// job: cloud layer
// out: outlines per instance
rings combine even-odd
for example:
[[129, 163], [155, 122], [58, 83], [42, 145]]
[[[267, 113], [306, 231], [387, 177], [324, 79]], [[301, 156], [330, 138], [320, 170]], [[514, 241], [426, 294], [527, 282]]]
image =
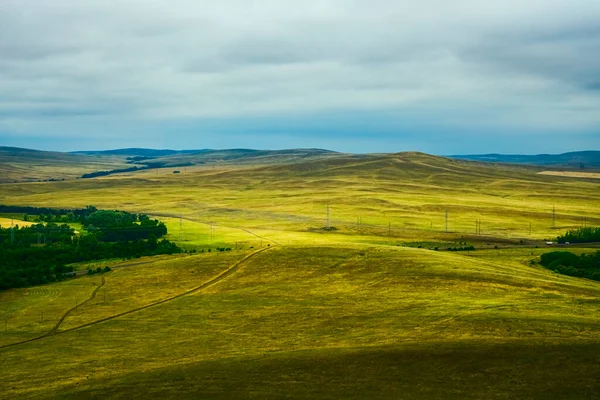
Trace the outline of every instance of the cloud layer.
[[[457, 152], [457, 142], [467, 145], [462, 152], [483, 151], [557, 151], [600, 147], [600, 4], [597, 0], [493, 1], [311, 1], [161, 1], [121, 0], [111, 1], [5, 0], [0, 3], [0, 141], [31, 147], [118, 147], [131, 144], [170, 147], [175, 133], [185, 136], [182, 147], [269, 147], [322, 146], [351, 151], [385, 151], [413, 149], [443, 153]], [[552, 145], [538, 143], [540, 139], [552, 137]], [[506, 139], [520, 139], [511, 148]], [[538, 148], [519, 148], [527, 143]]]

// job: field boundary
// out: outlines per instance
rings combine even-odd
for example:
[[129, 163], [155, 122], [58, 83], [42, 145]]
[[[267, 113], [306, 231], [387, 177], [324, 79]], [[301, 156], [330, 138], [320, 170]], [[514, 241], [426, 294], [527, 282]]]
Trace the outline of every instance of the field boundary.
[[146, 309], [163, 304], [168, 302], [191, 294], [214, 285], [231, 275], [239, 270], [246, 261], [260, 253], [275, 247], [265, 247], [248, 255], [212, 279], [200, 285], [189, 290], [174, 296], [149, 304], [117, 314], [94, 321], [75, 327], [59, 331], [57, 330], [71, 312], [80, 306], [92, 300], [96, 295], [99, 289], [104, 285], [105, 281], [104, 276], [102, 279], [102, 284], [94, 290], [89, 299], [79, 305], [68, 310], [59, 321], [49, 332], [37, 337], [23, 341], [0, 346], [0, 349], [6, 348], [39, 340], [55, 335], [69, 332], [105, 322]]

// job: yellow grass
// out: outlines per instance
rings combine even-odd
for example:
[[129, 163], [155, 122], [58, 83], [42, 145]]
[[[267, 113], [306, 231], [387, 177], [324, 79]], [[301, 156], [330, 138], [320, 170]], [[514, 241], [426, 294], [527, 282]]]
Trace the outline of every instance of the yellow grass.
[[600, 173], [588, 172], [561, 171], [543, 171], [538, 174], [545, 175], [557, 176], [566, 177], [578, 178], [595, 179], [600, 179]]
[[[326, 165], [316, 172], [303, 170], [303, 165], [280, 167], [223, 167], [199, 166], [188, 168], [186, 173], [173, 175], [171, 170], [154, 170], [88, 180], [53, 183], [5, 185], [13, 189], [0, 193], [0, 202], [12, 204], [45, 205], [50, 203], [63, 207], [82, 207], [92, 203], [103, 208], [116, 208], [187, 220], [225, 228], [269, 231], [273, 234], [285, 232], [304, 234], [311, 228], [324, 228], [326, 202], [330, 203], [332, 224], [340, 235], [388, 236], [390, 223], [392, 236], [403, 239], [415, 237], [457, 238], [475, 233], [476, 221], [480, 221], [483, 236], [541, 240], [554, 237], [562, 231], [580, 226], [585, 217], [588, 224], [600, 223], [600, 201], [594, 183], [566, 178], [539, 175], [526, 169], [505, 170], [491, 166], [474, 167], [460, 162], [432, 160], [423, 155], [406, 159], [392, 157], [363, 164]], [[227, 242], [231, 245], [248, 239], [243, 235], [234, 234]], [[205, 239], [209, 237], [205, 232], [202, 239], [186, 237], [198, 245], [210, 244]], [[176, 221], [171, 230], [172, 235], [179, 234]], [[557, 210], [553, 228], [552, 207]], [[310, 234], [316, 241], [324, 235]], [[448, 210], [448, 234], [445, 218]]]
[[[248, 260], [236, 274], [209, 288], [163, 304], [108, 321], [0, 351], [6, 367], [5, 382], [12, 389], [7, 395], [54, 397], [66, 391], [77, 397], [88, 397], [92, 392], [111, 393], [111, 382], [118, 382], [131, 398], [144, 398], [159, 389], [193, 398], [203, 393], [209, 398], [202, 375], [196, 375], [196, 384], [186, 380], [196, 366], [209, 361], [243, 357], [251, 364], [269, 354], [288, 354], [287, 362], [294, 364], [297, 351], [315, 351], [329, 359], [324, 350], [386, 348], [385, 352], [398, 351], [409, 343], [429, 346], [427, 352], [441, 345], [469, 341], [472, 346], [506, 346], [514, 340], [541, 348], [532, 357], [541, 357], [552, 341], [587, 343], [600, 342], [599, 296], [600, 283], [556, 275], [544, 269], [522, 263], [524, 252], [500, 251], [499, 262], [460, 254], [436, 252], [422, 249], [354, 246], [306, 247], [283, 246], [271, 249]], [[116, 283], [112, 290], [113, 313], [160, 298], [165, 287], [180, 283], [161, 286], [157, 281], [177, 282], [173, 271], [186, 268], [190, 277], [198, 267], [198, 261], [213, 260], [203, 280], [225, 266], [218, 259], [234, 263], [238, 256], [224, 253], [180, 258], [149, 265], [131, 266], [106, 275], [107, 281]], [[81, 308], [69, 321], [69, 328], [96, 320], [109, 308], [99, 302]], [[179, 377], [169, 382], [159, 378], [165, 366], [178, 367]], [[129, 385], [151, 376], [144, 389], [131, 390]], [[477, 362], [490, 368], [494, 366], [482, 356]], [[494, 393], [495, 384], [490, 381], [486, 395]], [[177, 386], [181, 378], [193, 387]], [[511, 354], [513, 362], [520, 362], [519, 354]], [[461, 364], [459, 353], [453, 362]], [[362, 377], [375, 378], [364, 372]], [[62, 380], [52, 379], [57, 374]]]
[[12, 226], [26, 227], [34, 224], [31, 222], [16, 219], [10, 218], [6, 218], [0, 217], [0, 227], [5, 228], [9, 228]]
[[74, 280], [29, 288], [0, 291], [0, 342], [0, 346], [33, 338], [49, 331], [57, 323], [67, 310], [89, 298], [94, 289], [100, 284], [100, 277], [84, 277]]
[[[278, 165], [199, 165], [173, 175], [172, 169], [153, 170], [87, 180], [2, 185], [0, 204], [77, 207], [93, 204], [101, 208], [145, 212], [166, 222], [170, 239], [185, 249], [205, 251], [200, 254], [111, 262], [114, 271], [104, 275], [104, 284], [94, 299], [69, 314], [54, 336], [0, 349], [3, 371], [1, 398], [307, 398], [469, 399], [492, 398], [593, 398], [599, 391], [597, 353], [600, 349], [600, 282], [557, 275], [535, 263], [543, 252], [556, 250], [544, 246], [542, 241], [577, 226], [600, 224], [600, 201], [597, 184], [567, 177], [540, 175], [535, 170], [451, 161], [420, 154], [357, 157], [345, 156]], [[0, 332], [0, 346], [44, 334], [80, 298], [87, 298], [102, 282], [98, 275], [30, 289], [9, 290], [0, 294], [0, 312], [8, 321], [7, 332]], [[460, 243], [474, 244], [479, 250], [461, 253], [429, 250], [456, 246]], [[326, 203], [330, 202], [332, 231], [324, 230]], [[47, 291], [53, 295], [26, 296], [27, 290]], [[202, 287], [225, 271], [232, 271], [210, 286]], [[475, 234], [476, 220], [481, 221], [482, 234]], [[216, 247], [232, 247], [231, 252], [215, 252]], [[570, 248], [576, 252], [591, 252], [595, 248]], [[552, 221], [552, 207], [556, 208], [555, 228]], [[43, 311], [49, 322], [38, 321]]]

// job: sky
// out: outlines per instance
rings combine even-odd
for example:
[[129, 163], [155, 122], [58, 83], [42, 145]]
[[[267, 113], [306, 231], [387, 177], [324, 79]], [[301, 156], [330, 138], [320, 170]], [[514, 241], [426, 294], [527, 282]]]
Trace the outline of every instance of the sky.
[[436, 154], [512, 153], [531, 154], [600, 149], [600, 0], [368, 0], [271, 1], [261, 0], [0, 0], [0, 145], [49, 150], [94, 150], [133, 147], [188, 149], [253, 148], [257, 149], [320, 148], [356, 153], [418, 151]]

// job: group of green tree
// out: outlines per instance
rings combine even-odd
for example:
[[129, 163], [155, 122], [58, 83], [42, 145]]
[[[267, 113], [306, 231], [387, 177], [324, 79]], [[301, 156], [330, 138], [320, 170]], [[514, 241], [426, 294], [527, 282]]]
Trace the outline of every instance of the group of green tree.
[[[47, 219], [81, 223], [86, 229], [85, 234], [76, 234], [75, 230], [66, 223], [42, 222], [26, 227], [0, 228], [0, 289], [37, 285], [64, 279], [74, 270], [69, 264], [88, 261], [118, 258], [124, 259], [152, 255], [180, 253], [181, 249], [166, 239], [158, 240], [168, 232], [164, 224], [143, 214], [133, 214], [121, 211], [111, 211], [99, 210], [91, 206], [81, 210], [32, 209], [30, 206], [16, 211], [14, 207], [8, 212], [26, 212], [31, 215], [42, 216]], [[0, 205], [0, 211], [7, 209]]]
[[562, 274], [577, 277], [581, 277], [600, 281], [600, 251], [596, 251], [595, 253], [577, 255], [573, 253], [565, 251], [556, 251], [542, 254], [540, 264], [553, 271]]
[[98, 210], [93, 206], [89, 206], [83, 209], [57, 209], [40, 207], [5, 205], [0, 205], [0, 213], [5, 214], [21, 214], [25, 220], [51, 222], [77, 222], [82, 223], [85, 217]]
[[168, 164], [164, 162], [150, 161], [142, 161], [148, 158], [142, 157], [135, 160], [132, 158], [128, 158], [128, 163], [138, 163], [144, 165], [138, 166], [134, 166], [126, 168], [107, 170], [98, 171], [90, 173], [83, 174], [80, 178], [85, 179], [93, 178], [121, 173], [132, 172], [143, 170], [156, 169], [160, 168], [173, 167], [182, 167], [193, 166], [193, 163], [181, 163], [168, 165]]
[[85, 228], [91, 233], [95, 233], [99, 240], [112, 242], [115, 241], [127, 241], [143, 239], [147, 239], [152, 236], [159, 238], [167, 234], [167, 229], [164, 223], [157, 220], [151, 219], [145, 214], [133, 214], [122, 211], [113, 211], [97, 210], [85, 217], [82, 222]]
[[125, 241], [143, 239], [148, 239], [151, 235], [159, 238], [167, 234], [167, 227], [158, 220], [150, 219], [146, 214], [138, 214], [119, 211], [99, 210], [92, 205], [82, 209], [62, 209], [40, 208], [24, 206], [10, 206], [0, 205], [0, 213], [21, 214], [26, 221], [56, 223], [80, 223], [91, 233], [95, 234], [100, 241]]
[[570, 230], [565, 234], [557, 238], [558, 243], [579, 243], [600, 242], [600, 227], [587, 227], [574, 230]]
[[448, 246], [447, 251], [475, 251], [476, 249], [475, 247], [471, 245], [472, 246], [456, 247], [449, 247]]
[[148, 167], [144, 166], [141, 167], [137, 166], [132, 166], [134, 167], [122, 168], [123, 169], [106, 170], [98, 171], [90, 173], [83, 174], [81, 177], [83, 179], [96, 178], [94, 177], [106, 176], [119, 173], [132, 172], [145, 169], [149, 169]]

